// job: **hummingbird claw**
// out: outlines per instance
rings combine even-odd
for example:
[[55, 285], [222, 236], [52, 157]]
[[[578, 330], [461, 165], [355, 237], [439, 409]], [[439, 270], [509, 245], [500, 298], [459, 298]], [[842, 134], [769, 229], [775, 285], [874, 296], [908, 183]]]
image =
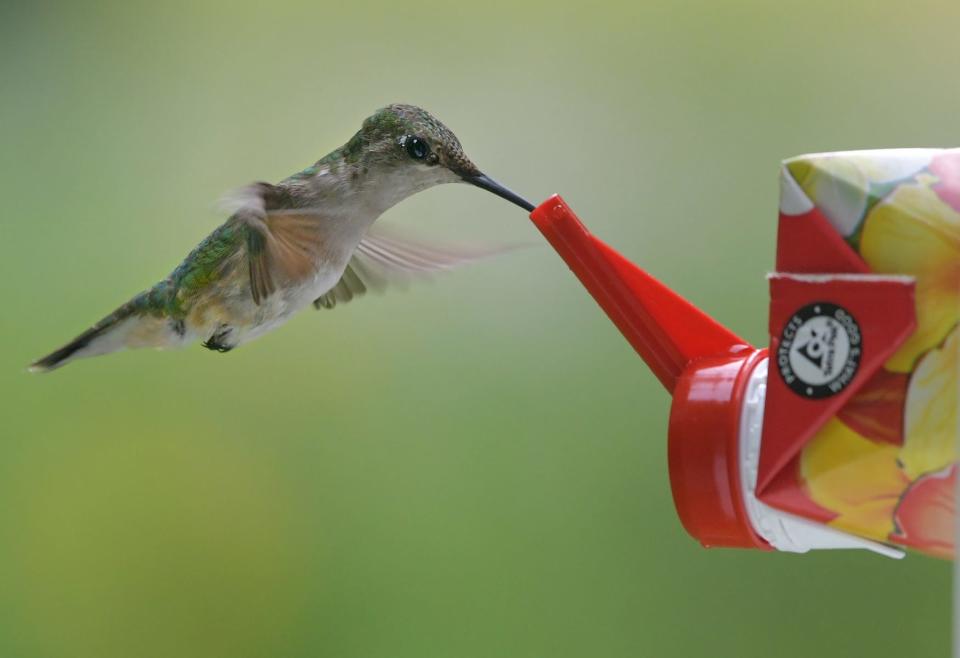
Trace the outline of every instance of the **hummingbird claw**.
[[222, 353], [226, 353], [233, 349], [236, 345], [230, 345], [225, 342], [227, 337], [233, 332], [232, 327], [226, 326], [222, 326], [201, 345], [208, 349]]

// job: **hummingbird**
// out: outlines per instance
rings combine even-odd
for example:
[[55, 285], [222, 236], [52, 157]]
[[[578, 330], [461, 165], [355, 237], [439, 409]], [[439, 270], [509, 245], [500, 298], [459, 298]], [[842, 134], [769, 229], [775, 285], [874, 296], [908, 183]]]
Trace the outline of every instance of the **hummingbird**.
[[199, 341], [209, 349], [225, 353], [281, 325], [305, 307], [328, 309], [397, 280], [447, 269], [485, 254], [418, 243], [373, 226], [378, 218], [391, 207], [414, 194], [440, 184], [462, 182], [487, 190], [531, 212], [534, 205], [482, 173], [467, 157], [454, 133], [423, 108], [395, 103], [370, 115], [349, 141], [305, 169], [277, 183], [256, 182], [238, 190], [231, 198], [231, 216], [196, 246], [172, 273], [153, 287], [137, 295], [59, 349], [33, 362], [30, 371], [47, 372], [77, 359], [138, 347], [175, 348]]

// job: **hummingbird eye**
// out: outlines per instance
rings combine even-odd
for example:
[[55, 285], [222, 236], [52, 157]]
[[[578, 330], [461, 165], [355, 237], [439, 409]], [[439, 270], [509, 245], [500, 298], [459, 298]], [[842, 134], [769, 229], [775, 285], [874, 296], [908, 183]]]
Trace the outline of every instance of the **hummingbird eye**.
[[410, 157], [417, 160], [422, 160], [430, 154], [430, 149], [426, 141], [419, 137], [415, 136], [407, 136], [404, 141], [404, 147]]

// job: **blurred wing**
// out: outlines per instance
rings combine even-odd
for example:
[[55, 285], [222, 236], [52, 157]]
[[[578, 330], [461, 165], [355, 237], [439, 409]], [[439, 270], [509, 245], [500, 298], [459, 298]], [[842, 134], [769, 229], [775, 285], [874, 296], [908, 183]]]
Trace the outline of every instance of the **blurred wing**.
[[371, 290], [379, 292], [388, 287], [404, 285], [412, 280], [429, 278], [433, 274], [450, 270], [462, 265], [507, 251], [514, 248], [501, 246], [473, 247], [430, 244], [399, 236], [395, 232], [376, 227], [369, 230], [361, 241], [338, 283], [326, 293], [315, 300], [313, 305], [318, 309], [332, 309], [339, 303], [345, 303]]
[[250, 285], [253, 301], [258, 305], [275, 291], [278, 282], [295, 283], [313, 275], [323, 249], [323, 217], [306, 209], [266, 211], [264, 197], [273, 189], [268, 183], [257, 183], [245, 189], [243, 201], [234, 215], [247, 226], [246, 242]]

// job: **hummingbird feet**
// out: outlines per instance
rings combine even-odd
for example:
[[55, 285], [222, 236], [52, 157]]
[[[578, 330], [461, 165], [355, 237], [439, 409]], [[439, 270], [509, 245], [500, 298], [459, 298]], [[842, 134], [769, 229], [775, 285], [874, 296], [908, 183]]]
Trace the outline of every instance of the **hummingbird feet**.
[[231, 327], [222, 324], [207, 340], [202, 343], [202, 347], [222, 353], [227, 353], [236, 346], [228, 344], [226, 340], [233, 330]]

